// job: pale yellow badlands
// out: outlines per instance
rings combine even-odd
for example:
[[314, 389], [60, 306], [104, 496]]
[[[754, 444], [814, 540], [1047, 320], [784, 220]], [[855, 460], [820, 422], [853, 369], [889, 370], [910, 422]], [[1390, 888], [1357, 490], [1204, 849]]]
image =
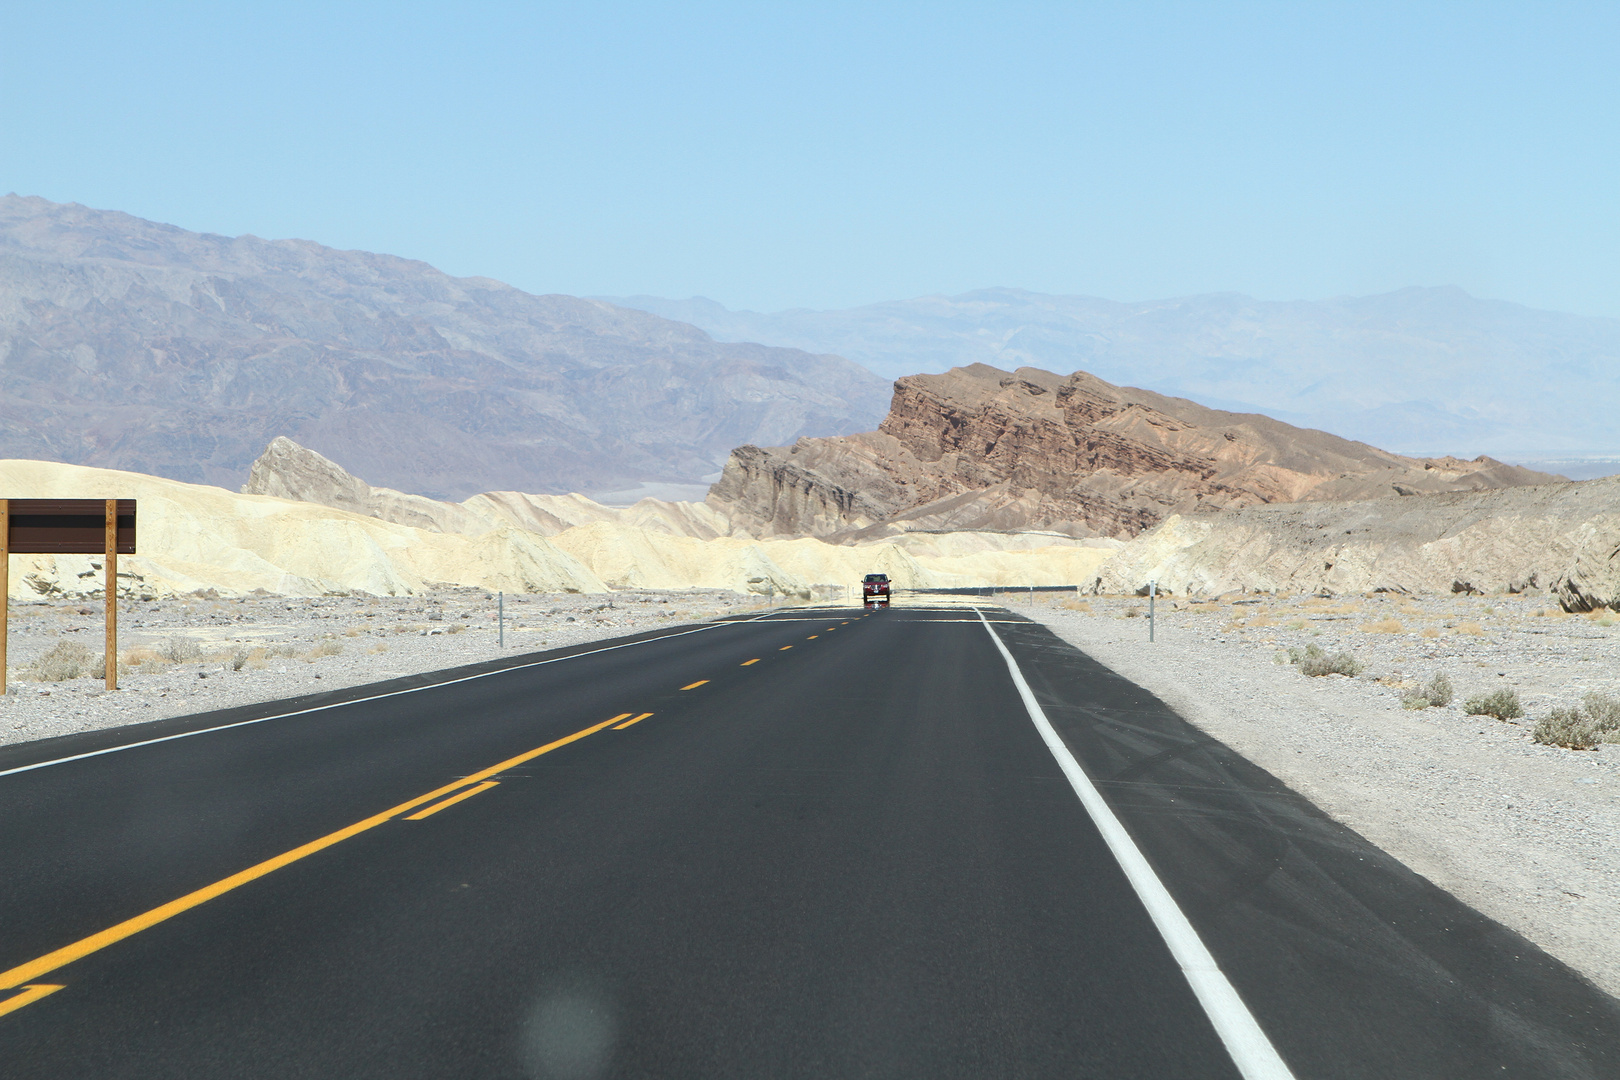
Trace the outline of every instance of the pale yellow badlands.
[[[435, 584], [457, 584], [511, 592], [601, 592], [610, 589], [703, 587], [804, 596], [855, 585], [868, 572], [885, 572], [901, 587], [1069, 585], [1089, 582], [1113, 550], [1065, 542], [1020, 550], [968, 551], [980, 544], [968, 541], [878, 543], [849, 548], [811, 539], [760, 541], [742, 537], [699, 539], [612, 521], [591, 521], [548, 537], [504, 523], [478, 535], [422, 530], [311, 503], [253, 495], [133, 473], [27, 460], [0, 460], [0, 498], [136, 498], [140, 554], [119, 558], [123, 592], [161, 597], [212, 589], [224, 597], [262, 591], [291, 597], [351, 592], [402, 596]], [[100, 556], [13, 555], [9, 593], [18, 600], [48, 595], [92, 595], [100, 591]]]

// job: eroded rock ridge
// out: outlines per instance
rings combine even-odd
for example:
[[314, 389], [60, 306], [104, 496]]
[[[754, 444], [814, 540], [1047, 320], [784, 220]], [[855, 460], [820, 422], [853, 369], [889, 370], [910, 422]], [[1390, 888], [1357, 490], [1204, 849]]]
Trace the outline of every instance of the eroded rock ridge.
[[813, 535], [849, 541], [912, 530], [1042, 528], [1078, 536], [1132, 537], [1169, 517], [1285, 501], [1366, 499], [1383, 495], [1482, 490], [1562, 479], [1488, 459], [1411, 458], [1260, 415], [1223, 412], [1136, 388], [1117, 387], [1081, 371], [1066, 377], [1030, 367], [1011, 372], [976, 363], [941, 375], [912, 375], [896, 381], [890, 410], [877, 431], [841, 437], [800, 439], [790, 447], [745, 446], [735, 450], [707, 500], [739, 526], [759, 535]]

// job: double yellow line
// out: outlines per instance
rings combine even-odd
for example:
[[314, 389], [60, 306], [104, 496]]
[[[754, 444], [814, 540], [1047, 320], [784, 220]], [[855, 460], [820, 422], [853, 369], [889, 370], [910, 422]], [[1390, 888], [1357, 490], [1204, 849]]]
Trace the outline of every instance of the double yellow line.
[[632, 714], [621, 714], [506, 760], [269, 859], [66, 946], [0, 973], [0, 991], [22, 988], [24, 992], [0, 1002], [0, 1015], [5, 1015], [62, 988], [53, 984], [36, 984], [32, 981], [315, 853], [367, 831], [447, 795], [451, 796], [405, 819], [417, 820], [496, 785], [489, 778], [623, 721]]

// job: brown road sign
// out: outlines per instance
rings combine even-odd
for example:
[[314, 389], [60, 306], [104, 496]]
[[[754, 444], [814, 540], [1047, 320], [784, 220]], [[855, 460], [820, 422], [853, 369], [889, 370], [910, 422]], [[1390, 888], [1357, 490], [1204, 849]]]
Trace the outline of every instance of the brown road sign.
[[[9, 531], [7, 549], [15, 554], [103, 554], [107, 553], [105, 527], [107, 499], [11, 499], [9, 503]], [[136, 499], [116, 499], [117, 515], [116, 554], [136, 554]]]
[[9, 554], [100, 554], [104, 556], [106, 623], [105, 648], [105, 677], [108, 690], [116, 689], [117, 667], [117, 555], [136, 553], [136, 500], [61, 499], [0, 499], [0, 694], [5, 692], [6, 683], [9, 564]]

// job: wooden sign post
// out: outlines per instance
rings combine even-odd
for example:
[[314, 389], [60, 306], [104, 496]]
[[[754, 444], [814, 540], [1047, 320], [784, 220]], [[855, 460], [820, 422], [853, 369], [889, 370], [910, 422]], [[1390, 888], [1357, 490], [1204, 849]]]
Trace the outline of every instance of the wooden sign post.
[[104, 555], [106, 628], [105, 639], [105, 678], [107, 690], [117, 689], [117, 554], [136, 554], [136, 500], [82, 499], [54, 500], [32, 499], [0, 499], [0, 695], [6, 691], [6, 643], [9, 618], [9, 554], [100, 554]]

